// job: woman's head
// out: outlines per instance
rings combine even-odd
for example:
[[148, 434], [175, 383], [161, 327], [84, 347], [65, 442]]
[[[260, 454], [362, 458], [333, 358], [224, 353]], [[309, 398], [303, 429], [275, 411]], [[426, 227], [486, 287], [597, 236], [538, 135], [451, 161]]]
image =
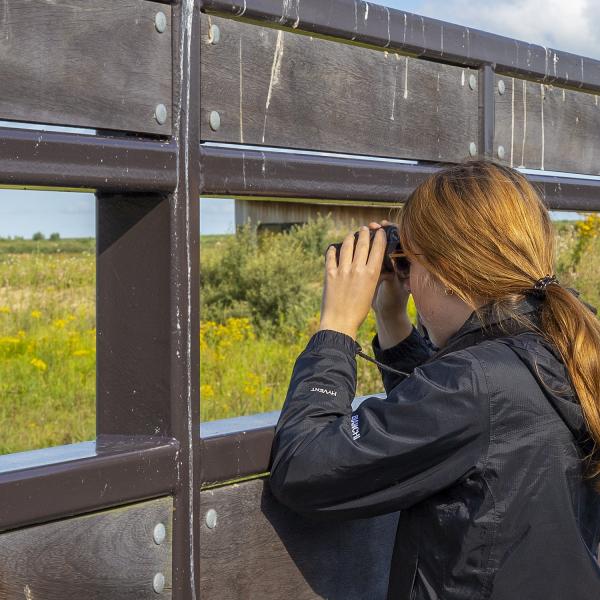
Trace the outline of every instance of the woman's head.
[[443, 288], [449, 289], [474, 310], [482, 303], [505, 299], [521, 294], [539, 278], [553, 272], [554, 236], [549, 214], [532, 185], [517, 171], [485, 159], [458, 164], [438, 171], [415, 189], [404, 206], [399, 217], [401, 243], [411, 262], [419, 262]]
[[[461, 303], [467, 318], [472, 311], [483, 320], [481, 306], [488, 305], [500, 319], [510, 317], [529, 328], [539, 331], [558, 351], [567, 367], [593, 439], [600, 444], [600, 323], [587, 307], [561, 285], [548, 285], [540, 313], [539, 328], [528, 317], [517, 312], [516, 307], [539, 278], [555, 273], [555, 234], [548, 212], [535, 189], [520, 172], [489, 160], [471, 160], [439, 170], [417, 187], [407, 200], [397, 217], [402, 247], [411, 262], [410, 288], [425, 325], [439, 332], [444, 323], [443, 309], [454, 307], [454, 314], [459, 316]], [[590, 474], [600, 474], [598, 457], [595, 457]], [[444, 291], [451, 291], [453, 300], [443, 300]], [[450, 329], [459, 329], [454, 322]]]

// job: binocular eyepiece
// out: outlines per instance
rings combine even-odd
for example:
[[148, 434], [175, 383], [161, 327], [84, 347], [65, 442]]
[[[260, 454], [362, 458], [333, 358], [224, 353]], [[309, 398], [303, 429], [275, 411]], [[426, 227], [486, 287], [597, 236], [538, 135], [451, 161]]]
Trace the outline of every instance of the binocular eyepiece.
[[[381, 273], [385, 273], [396, 272], [400, 278], [407, 278], [409, 273], [410, 265], [409, 261], [404, 257], [397, 227], [392, 225], [381, 226], [386, 234], [386, 247], [382, 264]], [[336, 248], [336, 261], [338, 265], [342, 243], [329, 244]], [[377, 229], [369, 229], [369, 251], [370, 249]], [[354, 235], [354, 251], [358, 240], [359, 233], [357, 230]]]

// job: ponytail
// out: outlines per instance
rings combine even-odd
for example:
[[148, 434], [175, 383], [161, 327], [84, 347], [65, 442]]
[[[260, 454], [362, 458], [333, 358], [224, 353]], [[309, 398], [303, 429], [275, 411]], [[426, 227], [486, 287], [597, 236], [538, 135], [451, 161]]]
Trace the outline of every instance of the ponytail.
[[546, 299], [542, 306], [540, 323], [543, 336], [557, 349], [568, 371], [570, 380], [580, 403], [593, 449], [583, 458], [586, 479], [594, 480], [596, 489], [600, 492], [599, 476], [600, 472], [600, 322], [595, 315], [596, 309], [578, 299], [578, 291], [551, 284], [546, 290]]

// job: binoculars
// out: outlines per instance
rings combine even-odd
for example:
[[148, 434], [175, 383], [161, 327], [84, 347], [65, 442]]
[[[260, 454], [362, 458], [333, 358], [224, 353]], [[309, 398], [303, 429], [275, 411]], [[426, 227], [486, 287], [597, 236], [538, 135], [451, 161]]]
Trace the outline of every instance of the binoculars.
[[[397, 227], [392, 225], [388, 225], [382, 227], [386, 234], [386, 247], [382, 264], [381, 273], [396, 272], [399, 278], [409, 278], [410, 263], [403, 253], [401, 246]], [[336, 261], [338, 265], [342, 243], [329, 244], [336, 248]], [[369, 229], [370, 238], [369, 243], [369, 249], [370, 251], [373, 239], [377, 230], [375, 229]], [[359, 233], [357, 230], [354, 235], [354, 251], [358, 240]]]

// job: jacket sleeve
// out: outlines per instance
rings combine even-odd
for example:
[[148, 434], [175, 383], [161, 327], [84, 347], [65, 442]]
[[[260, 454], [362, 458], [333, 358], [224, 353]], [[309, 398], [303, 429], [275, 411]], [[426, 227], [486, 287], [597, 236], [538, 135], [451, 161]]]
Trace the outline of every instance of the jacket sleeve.
[[[386, 349], [381, 349], [378, 334], [375, 334], [371, 344], [375, 358], [383, 364], [404, 372], [411, 373], [415, 367], [420, 365], [432, 356], [436, 350], [432, 343], [421, 335], [414, 326], [409, 336], [394, 346]], [[383, 369], [378, 366], [382, 379], [385, 391], [389, 395], [391, 390], [406, 377]]]
[[326, 518], [347, 518], [366, 517], [407, 508], [455, 482], [472, 469], [486, 450], [489, 438], [488, 395], [485, 379], [477, 359], [466, 350], [450, 353], [415, 370], [389, 392], [388, 398], [369, 397], [353, 412], [351, 407], [356, 385], [356, 353], [360, 347], [350, 336], [330, 329], [316, 332], [295, 362], [287, 395], [276, 427], [271, 456], [270, 487], [277, 499], [299, 513]]

